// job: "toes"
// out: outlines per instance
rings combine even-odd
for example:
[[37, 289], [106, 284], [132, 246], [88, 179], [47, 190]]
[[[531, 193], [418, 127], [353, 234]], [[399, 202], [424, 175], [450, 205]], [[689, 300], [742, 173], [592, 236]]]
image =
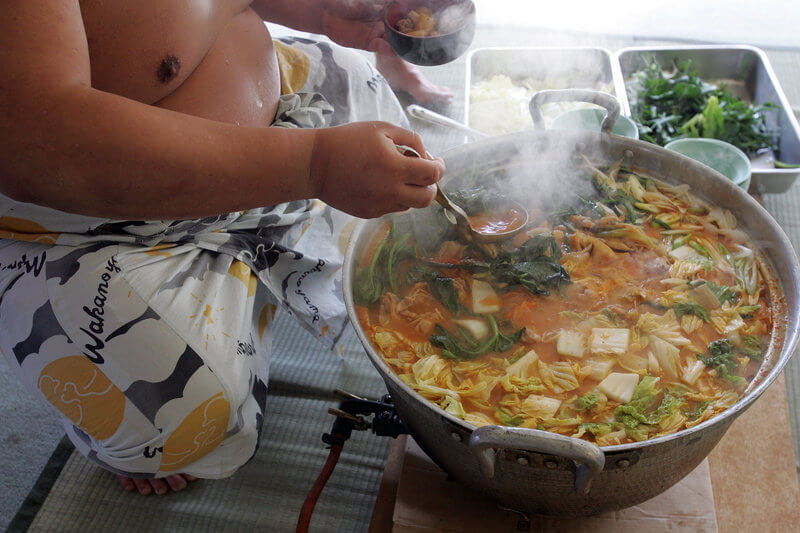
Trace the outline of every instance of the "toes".
[[148, 479], [153, 489], [153, 490], [157, 495], [161, 495], [166, 494], [169, 490], [167, 483], [162, 479], [158, 478]]
[[117, 480], [126, 491], [131, 492], [136, 490], [136, 486], [134, 482], [131, 478], [119, 475], [116, 475]]
[[154, 493], [160, 495], [165, 494], [171, 490], [176, 492], [185, 489], [190, 481], [197, 479], [196, 477], [188, 474], [175, 474], [162, 479], [158, 478], [141, 479], [137, 478], [131, 478], [119, 475], [115, 475], [119, 483], [125, 490], [130, 492], [137, 491], [143, 495], [148, 495]]
[[152, 487], [150, 483], [146, 479], [142, 479], [134, 478], [133, 481], [136, 487], [140, 494], [144, 495], [148, 495], [152, 493]]
[[164, 478], [166, 482], [173, 491], [179, 491], [184, 489], [187, 485], [187, 481], [182, 476], [178, 474], [179, 475], [172, 475]]

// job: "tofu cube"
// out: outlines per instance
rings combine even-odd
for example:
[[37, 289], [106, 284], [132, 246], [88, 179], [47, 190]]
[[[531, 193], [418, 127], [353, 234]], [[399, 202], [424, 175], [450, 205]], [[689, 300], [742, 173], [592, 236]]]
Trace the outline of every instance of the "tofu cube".
[[490, 284], [481, 280], [474, 279], [471, 286], [472, 306], [473, 313], [482, 314], [490, 314], [500, 312], [500, 300], [497, 294]]
[[594, 353], [605, 353], [622, 354], [627, 351], [630, 337], [630, 331], [626, 328], [592, 328], [591, 341], [591, 351]]
[[631, 399], [634, 391], [639, 381], [639, 375], [634, 373], [622, 373], [612, 372], [598, 385], [597, 389], [611, 399], [619, 403], [628, 403]]
[[583, 358], [585, 354], [584, 341], [585, 339], [583, 334], [573, 330], [562, 330], [559, 335], [556, 348], [558, 353], [561, 355], [578, 358]]
[[470, 318], [466, 319], [460, 319], [454, 320], [454, 323], [463, 328], [477, 341], [481, 340], [489, 336], [490, 332], [489, 326], [485, 320], [474, 318]]
[[599, 382], [606, 378], [615, 364], [613, 360], [605, 359], [596, 360], [592, 359], [586, 361], [586, 366], [588, 366], [589, 374], [586, 376]]

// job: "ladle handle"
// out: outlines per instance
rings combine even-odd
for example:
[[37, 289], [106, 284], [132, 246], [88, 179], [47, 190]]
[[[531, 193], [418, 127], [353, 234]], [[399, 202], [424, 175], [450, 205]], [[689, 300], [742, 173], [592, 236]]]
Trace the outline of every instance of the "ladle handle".
[[463, 132], [476, 139], [488, 138], [487, 134], [464, 125], [453, 119], [430, 110], [416, 104], [412, 104], [406, 107], [407, 113], [411, 116], [418, 119], [445, 127], [455, 129]]
[[469, 447], [476, 452], [483, 472], [489, 478], [494, 476], [497, 449], [510, 449], [549, 454], [574, 460], [579, 463], [575, 475], [575, 491], [581, 494], [588, 493], [592, 482], [602, 471], [605, 463], [605, 456], [598, 446], [583, 440], [534, 429], [500, 426], [482, 426], [473, 431], [469, 441]]
[[541, 109], [545, 103], [572, 101], [580, 101], [598, 105], [606, 109], [607, 113], [601, 124], [601, 133], [611, 133], [613, 127], [620, 114], [620, 104], [614, 96], [604, 92], [585, 89], [560, 89], [558, 90], [543, 90], [534, 94], [529, 103], [529, 111], [536, 129], [545, 130], [545, 124]]
[[[436, 193], [435, 200], [445, 209], [445, 214], [451, 223], [464, 226], [469, 229], [470, 227], [468, 216], [464, 210], [452, 202], [442, 191], [438, 184], [436, 184]], [[421, 158], [422, 156], [414, 149], [408, 146], [402, 145], [396, 145], [397, 150], [402, 154], [409, 157]], [[432, 158], [428, 153], [428, 159]]]
[[472, 231], [468, 216], [462, 208], [452, 202], [443, 192], [441, 188], [437, 183], [435, 200], [444, 208], [445, 215], [450, 222], [459, 226], [470, 232]]

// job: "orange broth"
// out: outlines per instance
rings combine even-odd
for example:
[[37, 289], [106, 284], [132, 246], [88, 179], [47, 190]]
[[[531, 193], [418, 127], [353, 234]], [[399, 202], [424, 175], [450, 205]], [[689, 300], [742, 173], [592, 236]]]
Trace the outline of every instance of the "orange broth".
[[525, 223], [525, 214], [518, 208], [512, 207], [503, 211], [492, 211], [476, 214], [469, 217], [469, 221], [471, 226], [476, 232], [484, 234], [500, 234], [509, 232], [519, 228]]

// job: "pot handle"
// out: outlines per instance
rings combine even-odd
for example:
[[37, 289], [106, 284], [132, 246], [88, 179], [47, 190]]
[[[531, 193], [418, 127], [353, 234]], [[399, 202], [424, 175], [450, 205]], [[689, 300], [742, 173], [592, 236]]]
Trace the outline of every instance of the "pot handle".
[[496, 456], [496, 449], [513, 449], [554, 455], [571, 459], [579, 463], [575, 475], [575, 492], [587, 494], [593, 481], [603, 469], [606, 457], [599, 447], [587, 441], [540, 430], [494, 425], [496, 426], [483, 426], [474, 430], [469, 440], [469, 447], [477, 453], [483, 473], [490, 478], [494, 475]]
[[611, 133], [613, 126], [620, 114], [620, 104], [614, 96], [604, 92], [585, 89], [559, 89], [557, 90], [542, 90], [533, 95], [529, 103], [529, 111], [532, 117], [535, 129], [545, 130], [545, 124], [541, 109], [542, 105], [553, 102], [578, 101], [590, 103], [606, 108], [607, 114], [601, 124], [601, 133]]
[[469, 127], [451, 118], [428, 109], [416, 104], [411, 104], [406, 107], [406, 112], [411, 116], [420, 120], [441, 126], [446, 128], [455, 129], [467, 134], [473, 139], [483, 139], [490, 136], [478, 130]]

